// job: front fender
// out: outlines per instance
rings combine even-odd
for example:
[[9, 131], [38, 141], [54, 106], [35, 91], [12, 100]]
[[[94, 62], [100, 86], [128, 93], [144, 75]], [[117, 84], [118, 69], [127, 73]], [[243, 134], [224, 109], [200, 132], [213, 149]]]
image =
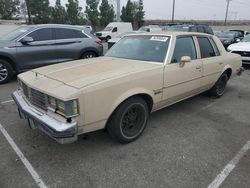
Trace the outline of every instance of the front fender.
[[122, 96], [117, 97], [114, 101], [113, 105], [111, 105], [111, 107], [109, 111], [110, 112], [109, 117], [110, 117], [117, 107], [123, 102], [129, 98], [137, 95], [147, 95], [151, 97], [153, 101], [153, 105], [154, 103], [154, 93], [151, 91], [144, 88], [135, 88], [130, 90], [129, 90], [121, 95]]

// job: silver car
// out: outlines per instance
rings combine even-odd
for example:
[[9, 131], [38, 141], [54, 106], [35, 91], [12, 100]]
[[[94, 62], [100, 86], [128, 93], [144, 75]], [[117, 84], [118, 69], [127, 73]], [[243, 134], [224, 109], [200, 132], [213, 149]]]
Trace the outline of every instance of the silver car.
[[0, 38], [0, 84], [6, 83], [11, 80], [14, 74], [22, 72], [26, 70], [57, 63], [80, 59], [97, 57], [103, 55], [103, 47], [100, 40], [93, 35], [87, 30], [78, 26], [51, 24], [45, 24], [43, 25], [39, 25], [23, 26], [8, 34]]

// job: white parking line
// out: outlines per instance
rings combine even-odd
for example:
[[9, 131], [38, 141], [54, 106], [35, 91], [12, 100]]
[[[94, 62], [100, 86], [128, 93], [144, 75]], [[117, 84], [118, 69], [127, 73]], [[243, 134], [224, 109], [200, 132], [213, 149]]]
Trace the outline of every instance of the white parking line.
[[11, 146], [23, 163], [35, 181], [37, 185], [41, 188], [47, 188], [47, 187], [41, 178], [38, 174], [34, 169], [30, 163], [15, 143], [14, 141], [7, 132], [4, 127], [0, 124], [0, 129], [2, 133]]
[[5, 101], [1, 102], [1, 104], [5, 104], [10, 103], [15, 101], [13, 100], [7, 100], [9, 101]]
[[246, 153], [250, 148], [250, 141], [248, 141], [241, 149], [237, 154], [225, 167], [221, 172], [207, 188], [218, 188], [224, 181], [229, 175], [236, 166], [237, 164], [240, 160]]

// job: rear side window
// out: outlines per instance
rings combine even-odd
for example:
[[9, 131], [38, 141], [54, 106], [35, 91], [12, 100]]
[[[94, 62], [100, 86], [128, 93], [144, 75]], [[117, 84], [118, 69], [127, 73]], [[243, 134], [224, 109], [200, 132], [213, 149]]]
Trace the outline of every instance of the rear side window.
[[53, 40], [52, 29], [50, 28], [41, 28], [43, 29], [39, 29], [27, 35], [28, 37], [32, 37], [34, 41], [42, 41]]
[[216, 54], [216, 56], [220, 56], [220, 52], [217, 46], [212, 37], [211, 36], [210, 41], [212, 44]]
[[84, 33], [84, 31], [79, 30], [75, 30], [76, 36], [78, 38], [88, 38]]
[[216, 56], [215, 52], [212, 45], [207, 37], [197, 37], [199, 43], [201, 55], [201, 58], [208, 58]]
[[61, 28], [57, 28], [56, 27], [55, 32], [56, 39], [65, 39], [80, 38], [86, 38], [88, 37], [84, 34], [83, 33], [82, 31], [73, 29]]
[[183, 56], [187, 56], [191, 57], [192, 60], [197, 59], [197, 55], [195, 45], [192, 37], [190, 36], [191, 37], [187, 36], [189, 37], [179, 37], [176, 39], [176, 43], [174, 52], [171, 63], [175, 63], [180, 62], [180, 61]]

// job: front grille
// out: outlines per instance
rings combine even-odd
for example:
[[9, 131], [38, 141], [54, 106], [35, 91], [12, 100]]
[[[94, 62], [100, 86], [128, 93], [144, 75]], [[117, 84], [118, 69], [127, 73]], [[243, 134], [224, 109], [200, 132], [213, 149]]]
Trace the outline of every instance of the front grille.
[[242, 51], [232, 51], [232, 53], [235, 53], [245, 57], [250, 57], [250, 52]]
[[26, 85], [27, 84], [22, 83], [21, 86], [24, 94], [30, 103], [41, 108], [45, 110], [47, 109], [47, 95], [45, 95], [45, 94], [41, 92], [31, 88]]

